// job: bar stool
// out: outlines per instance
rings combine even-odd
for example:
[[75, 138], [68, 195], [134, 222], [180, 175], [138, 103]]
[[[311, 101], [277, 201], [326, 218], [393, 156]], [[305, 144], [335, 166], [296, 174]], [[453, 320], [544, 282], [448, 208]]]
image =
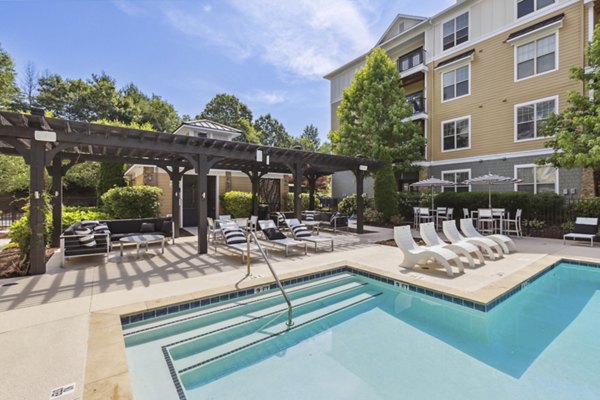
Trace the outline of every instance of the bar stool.
[[478, 220], [477, 225], [479, 232], [484, 233], [493, 234], [495, 229], [495, 221], [493, 217], [492, 209], [478, 209]]

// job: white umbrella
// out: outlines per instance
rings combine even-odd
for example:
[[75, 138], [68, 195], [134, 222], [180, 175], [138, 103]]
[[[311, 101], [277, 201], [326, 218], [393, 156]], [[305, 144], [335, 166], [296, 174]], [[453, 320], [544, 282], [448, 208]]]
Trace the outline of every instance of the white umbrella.
[[469, 179], [464, 181], [463, 184], [474, 185], [488, 185], [488, 206], [491, 210], [492, 207], [491, 202], [491, 185], [517, 183], [522, 180], [489, 173], [475, 178]]
[[434, 210], [434, 204], [433, 187], [455, 186], [457, 183], [453, 182], [432, 177], [427, 179], [417, 182], [411, 184], [410, 186], [417, 187], [429, 187], [431, 191], [431, 209]]

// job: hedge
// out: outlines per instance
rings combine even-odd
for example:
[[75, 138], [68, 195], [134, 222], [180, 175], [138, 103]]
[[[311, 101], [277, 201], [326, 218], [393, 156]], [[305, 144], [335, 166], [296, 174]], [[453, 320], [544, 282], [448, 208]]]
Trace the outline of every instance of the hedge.
[[230, 214], [234, 218], [247, 218], [251, 216], [252, 212], [252, 193], [239, 191], [230, 191], [221, 195], [221, 204], [226, 214]]
[[105, 220], [110, 219], [110, 216], [105, 212], [93, 207], [71, 206], [63, 207], [62, 220], [62, 229], [63, 231], [76, 222], [80, 222], [86, 220]]
[[[343, 214], [350, 216], [356, 214], [357, 204], [356, 205], [357, 195], [353, 194], [343, 198], [338, 204], [338, 211]], [[368, 208], [375, 208], [374, 199], [368, 197], [365, 193], [364, 200], [364, 204], [365, 210]]]
[[158, 216], [160, 208], [159, 199], [162, 193], [162, 189], [151, 186], [131, 186], [129, 187], [118, 187], [110, 189], [102, 196], [102, 200], [105, 210], [111, 218], [116, 219], [149, 218]]
[[[285, 210], [291, 211], [294, 210], [294, 192], [288, 192], [286, 198]], [[301, 193], [301, 209], [304, 211], [309, 210], [309, 193]], [[315, 194], [315, 209], [320, 207], [320, 200]]]

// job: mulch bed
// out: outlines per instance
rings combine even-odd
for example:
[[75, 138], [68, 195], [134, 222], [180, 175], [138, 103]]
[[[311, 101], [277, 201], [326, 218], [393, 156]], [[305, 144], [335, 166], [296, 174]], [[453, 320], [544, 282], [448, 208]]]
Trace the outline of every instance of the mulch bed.
[[[19, 248], [4, 248], [0, 253], [0, 279], [7, 278], [18, 277], [24, 275], [19, 266]], [[48, 248], [46, 251], [46, 261], [53, 255], [56, 249], [52, 248]]]

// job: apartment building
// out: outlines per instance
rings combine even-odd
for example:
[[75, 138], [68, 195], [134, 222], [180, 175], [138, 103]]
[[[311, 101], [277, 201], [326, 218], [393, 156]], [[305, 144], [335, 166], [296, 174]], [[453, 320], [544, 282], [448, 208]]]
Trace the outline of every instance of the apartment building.
[[[536, 165], [535, 161], [552, 151], [544, 147], [545, 139], [537, 134], [550, 113], [558, 112], [567, 106], [567, 93], [572, 90], [583, 91], [582, 83], [570, 79], [569, 68], [586, 66], [585, 51], [600, 13], [594, 0], [458, 0], [455, 4], [431, 17], [398, 15], [374, 47], [382, 47], [397, 64], [407, 98], [414, 106], [413, 119], [422, 125], [427, 144], [419, 176], [405, 176], [399, 188], [406, 189], [411, 180], [432, 176], [459, 182], [489, 172], [522, 179], [522, 183], [496, 186], [498, 191], [554, 192], [575, 198], [594, 196], [594, 180], [591, 171], [576, 169], [568, 170]], [[325, 76], [331, 83], [331, 129], [338, 129], [337, 111], [343, 91], [350, 83], [356, 71], [364, 65], [366, 53]], [[488, 190], [481, 187], [458, 186], [444, 189], [457, 191]]]

